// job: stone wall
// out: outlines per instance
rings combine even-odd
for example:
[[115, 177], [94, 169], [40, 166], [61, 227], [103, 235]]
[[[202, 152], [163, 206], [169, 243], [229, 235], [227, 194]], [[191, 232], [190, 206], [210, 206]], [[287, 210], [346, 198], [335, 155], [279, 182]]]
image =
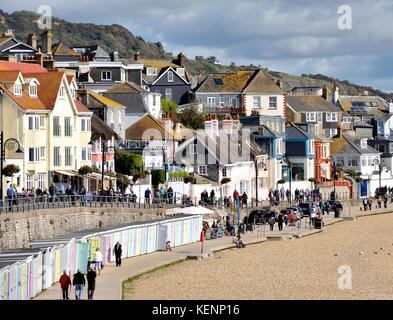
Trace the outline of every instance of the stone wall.
[[111, 226], [119, 226], [135, 222], [156, 219], [165, 216], [165, 209], [142, 209], [118, 208], [114, 209], [110, 208], [82, 208], [76, 208], [52, 209], [20, 213], [16, 213], [0, 214], [0, 252], [12, 249], [21, 248], [26, 248], [30, 246], [30, 242], [34, 240], [49, 239], [60, 235], [64, 235], [68, 233]]

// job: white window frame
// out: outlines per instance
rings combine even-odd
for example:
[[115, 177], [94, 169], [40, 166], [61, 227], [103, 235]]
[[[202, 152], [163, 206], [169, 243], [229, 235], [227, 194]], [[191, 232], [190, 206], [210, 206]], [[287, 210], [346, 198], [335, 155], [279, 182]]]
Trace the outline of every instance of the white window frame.
[[326, 122], [338, 122], [338, 113], [336, 112], [332, 112], [330, 113], [326, 113]]
[[65, 87], [63, 86], [62, 85], [59, 91], [59, 97], [61, 98], [65, 98], [66, 93], [65, 92]]
[[30, 84], [29, 87], [29, 95], [32, 97], [37, 97], [37, 85], [35, 84]]
[[322, 123], [323, 121], [323, 113], [321, 112], [317, 112], [316, 117], [317, 124], [318, 123]]
[[[278, 101], [277, 96], [269, 96], [269, 109], [273, 110], [277, 109], [277, 107]], [[271, 105], [273, 104], [272, 99], [274, 99], [274, 106], [272, 107]]]
[[34, 186], [34, 179], [32, 174], [26, 174], [26, 189], [29, 190], [33, 188]]
[[23, 95], [22, 94], [23, 89], [22, 84], [18, 83], [15, 83], [14, 86], [14, 95], [21, 96], [19, 95]]
[[306, 115], [306, 122], [316, 122], [316, 112], [307, 112]]
[[40, 151], [39, 152], [40, 156], [40, 160], [42, 161], [46, 160], [46, 156], [45, 147], [40, 147]]
[[225, 101], [224, 97], [220, 97], [219, 100], [219, 104], [220, 106], [224, 106], [225, 102]]
[[57, 166], [61, 166], [61, 148], [56, 146], [53, 149], [53, 165], [59, 167]]
[[215, 104], [216, 98], [214, 97], [207, 97], [207, 102], [208, 106], [215, 106]]
[[37, 174], [38, 188], [40, 188], [42, 190], [46, 189], [45, 188], [46, 177], [45, 173], [39, 173]]
[[146, 75], [151, 75], [156, 76], [157, 74], [157, 68], [147, 67], [146, 70]]
[[174, 75], [173, 71], [169, 70], [167, 74], [167, 81], [171, 83], [175, 82], [174, 81]]
[[189, 151], [190, 155], [194, 155], [198, 153], [197, 144], [193, 144], [195, 143], [189, 145]]
[[64, 117], [64, 136], [67, 137], [72, 137], [73, 133], [71, 122], [71, 117]]
[[101, 71], [101, 80], [104, 81], [111, 81], [112, 79], [112, 71], [106, 70], [108, 71]]
[[72, 166], [72, 147], [64, 147], [64, 152], [65, 166]]
[[198, 174], [201, 175], [206, 176], [207, 174], [207, 165], [198, 165]]
[[315, 140], [312, 139], [308, 140], [308, 150], [310, 155], [313, 155], [314, 153], [314, 141]]
[[[29, 147], [28, 160], [29, 163], [33, 163], [41, 161], [40, 160], [40, 147]], [[31, 149], [33, 151], [33, 155], [32, 153], [33, 159], [30, 158], [30, 153]]]
[[362, 149], [368, 148], [367, 147], [367, 139], [361, 139], [360, 141], [360, 145]]
[[261, 97], [259, 96], [253, 96], [253, 108], [256, 109], [260, 109], [262, 107], [261, 102]]

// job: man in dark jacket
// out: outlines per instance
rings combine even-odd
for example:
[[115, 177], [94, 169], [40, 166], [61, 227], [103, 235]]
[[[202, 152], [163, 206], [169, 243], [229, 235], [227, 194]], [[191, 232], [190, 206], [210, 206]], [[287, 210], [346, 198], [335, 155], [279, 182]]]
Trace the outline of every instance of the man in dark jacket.
[[282, 231], [283, 230], [283, 226], [284, 218], [282, 213], [281, 212], [278, 216], [278, 219], [277, 219], [279, 231]]
[[86, 283], [84, 275], [81, 273], [79, 269], [78, 269], [76, 274], [74, 274], [73, 279], [73, 284], [75, 287], [75, 294], [76, 300], [80, 300], [85, 284]]
[[96, 278], [96, 274], [95, 270], [91, 267], [88, 272], [86, 276], [88, 285], [87, 292], [88, 290], [88, 298], [89, 300], [93, 299], [93, 297], [95, 289]]
[[118, 241], [114, 247], [114, 253], [116, 260], [116, 266], [121, 266], [121, 262], [122, 248], [121, 244]]

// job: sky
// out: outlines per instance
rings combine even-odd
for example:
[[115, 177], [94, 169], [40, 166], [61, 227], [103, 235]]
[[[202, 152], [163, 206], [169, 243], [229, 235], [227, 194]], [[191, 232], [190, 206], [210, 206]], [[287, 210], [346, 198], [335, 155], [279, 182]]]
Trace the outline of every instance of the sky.
[[[260, 65], [271, 70], [299, 74], [319, 73], [360, 84], [367, 85], [389, 92], [393, 92], [393, 0], [387, 0], [240, 0], [74, 0], [12, 0], [0, 5], [1, 9], [9, 13], [18, 10], [27, 10], [36, 11], [41, 4], [51, 6], [53, 16], [74, 22], [88, 22], [102, 24], [120, 24], [126, 27], [135, 35], [140, 35], [147, 41], [162, 42], [166, 51], [176, 53], [181, 51], [192, 59], [195, 55], [216, 56], [220, 62], [227, 64], [233, 61], [238, 65]], [[344, 12], [339, 10], [342, 5], [346, 5]]]

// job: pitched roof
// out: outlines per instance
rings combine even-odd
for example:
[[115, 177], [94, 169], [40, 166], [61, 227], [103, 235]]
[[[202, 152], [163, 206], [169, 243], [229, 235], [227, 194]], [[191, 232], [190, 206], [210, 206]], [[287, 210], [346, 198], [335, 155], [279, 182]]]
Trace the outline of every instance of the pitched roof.
[[284, 94], [284, 92], [275, 82], [265, 71], [260, 69], [256, 71], [251, 79], [244, 89], [242, 93], [259, 93], [280, 94]]
[[93, 91], [89, 91], [89, 93], [88, 93], [91, 99], [93, 99], [104, 106], [109, 107], [125, 108], [127, 107], [115, 101]]
[[148, 93], [150, 92], [146, 90], [139, 86], [134, 83], [130, 82], [126, 82], [121, 84], [120, 84], [106, 91], [105, 93], [110, 93], [108, 94], [115, 93]]
[[199, 86], [196, 90], [196, 92], [235, 92], [240, 93], [245, 88], [247, 84], [250, 80], [254, 73], [254, 71], [236, 71], [238, 72], [226, 73], [213, 73], [208, 75]]
[[[126, 129], [125, 135], [126, 139], [135, 140], [150, 140], [151, 137], [154, 137], [154, 140], [165, 140], [165, 138], [180, 140], [182, 139], [172, 130], [165, 127], [155, 118], [151, 115], [147, 113], [142, 117]], [[146, 136], [146, 132], [149, 130], [151, 130], [148, 136]]]
[[294, 124], [292, 123], [288, 123], [285, 129], [285, 135], [286, 139], [306, 139], [306, 140], [318, 138], [313, 135], [303, 130]]
[[388, 102], [382, 98], [378, 96], [339, 96], [339, 102], [342, 109], [346, 112], [351, 114], [362, 113], [372, 113], [377, 110], [388, 110]]
[[308, 96], [288, 95], [286, 98], [286, 103], [293, 109], [297, 112], [341, 112], [341, 110], [331, 102], [319, 96]]
[[100, 135], [103, 134], [105, 135], [105, 138], [109, 140], [111, 137], [115, 137], [115, 140], [119, 138], [116, 132], [109, 126], [96, 115], [94, 113], [91, 118], [91, 127], [92, 137], [96, 134]]
[[20, 72], [15, 70], [11, 70], [3, 71], [5, 70], [0, 70], [0, 82], [14, 82], [17, 80], [20, 73]]
[[61, 43], [55, 44], [52, 48], [52, 55], [55, 56], [80, 56], [80, 54], [79, 54], [72, 49], [60, 42]]
[[26, 73], [25, 75], [29, 77], [33, 77], [37, 79], [40, 83], [38, 90], [38, 97], [48, 109], [52, 110], [56, 102], [61, 83], [63, 79], [65, 72], [61, 71], [54, 71], [56, 72], [38, 73]]
[[381, 152], [380, 152], [368, 145], [365, 149], [360, 147], [359, 139], [355, 139], [355, 138], [347, 134], [345, 134], [341, 137], [333, 138], [331, 145], [331, 154], [334, 155], [347, 155], [356, 154], [354, 155], [373, 153], [381, 154]]
[[5, 93], [20, 107], [25, 110], [47, 110], [46, 106], [42, 103], [40, 99], [31, 97], [27, 94], [24, 92], [22, 92], [22, 95], [18, 96], [15, 95], [3, 85], [0, 82], [0, 89], [4, 90]]
[[35, 63], [28, 63], [16, 62], [4, 61], [0, 60], [0, 70], [17, 70], [23, 73], [46, 73], [49, 71], [48, 70]]
[[76, 108], [78, 112], [91, 112], [78, 98], [75, 102]]

